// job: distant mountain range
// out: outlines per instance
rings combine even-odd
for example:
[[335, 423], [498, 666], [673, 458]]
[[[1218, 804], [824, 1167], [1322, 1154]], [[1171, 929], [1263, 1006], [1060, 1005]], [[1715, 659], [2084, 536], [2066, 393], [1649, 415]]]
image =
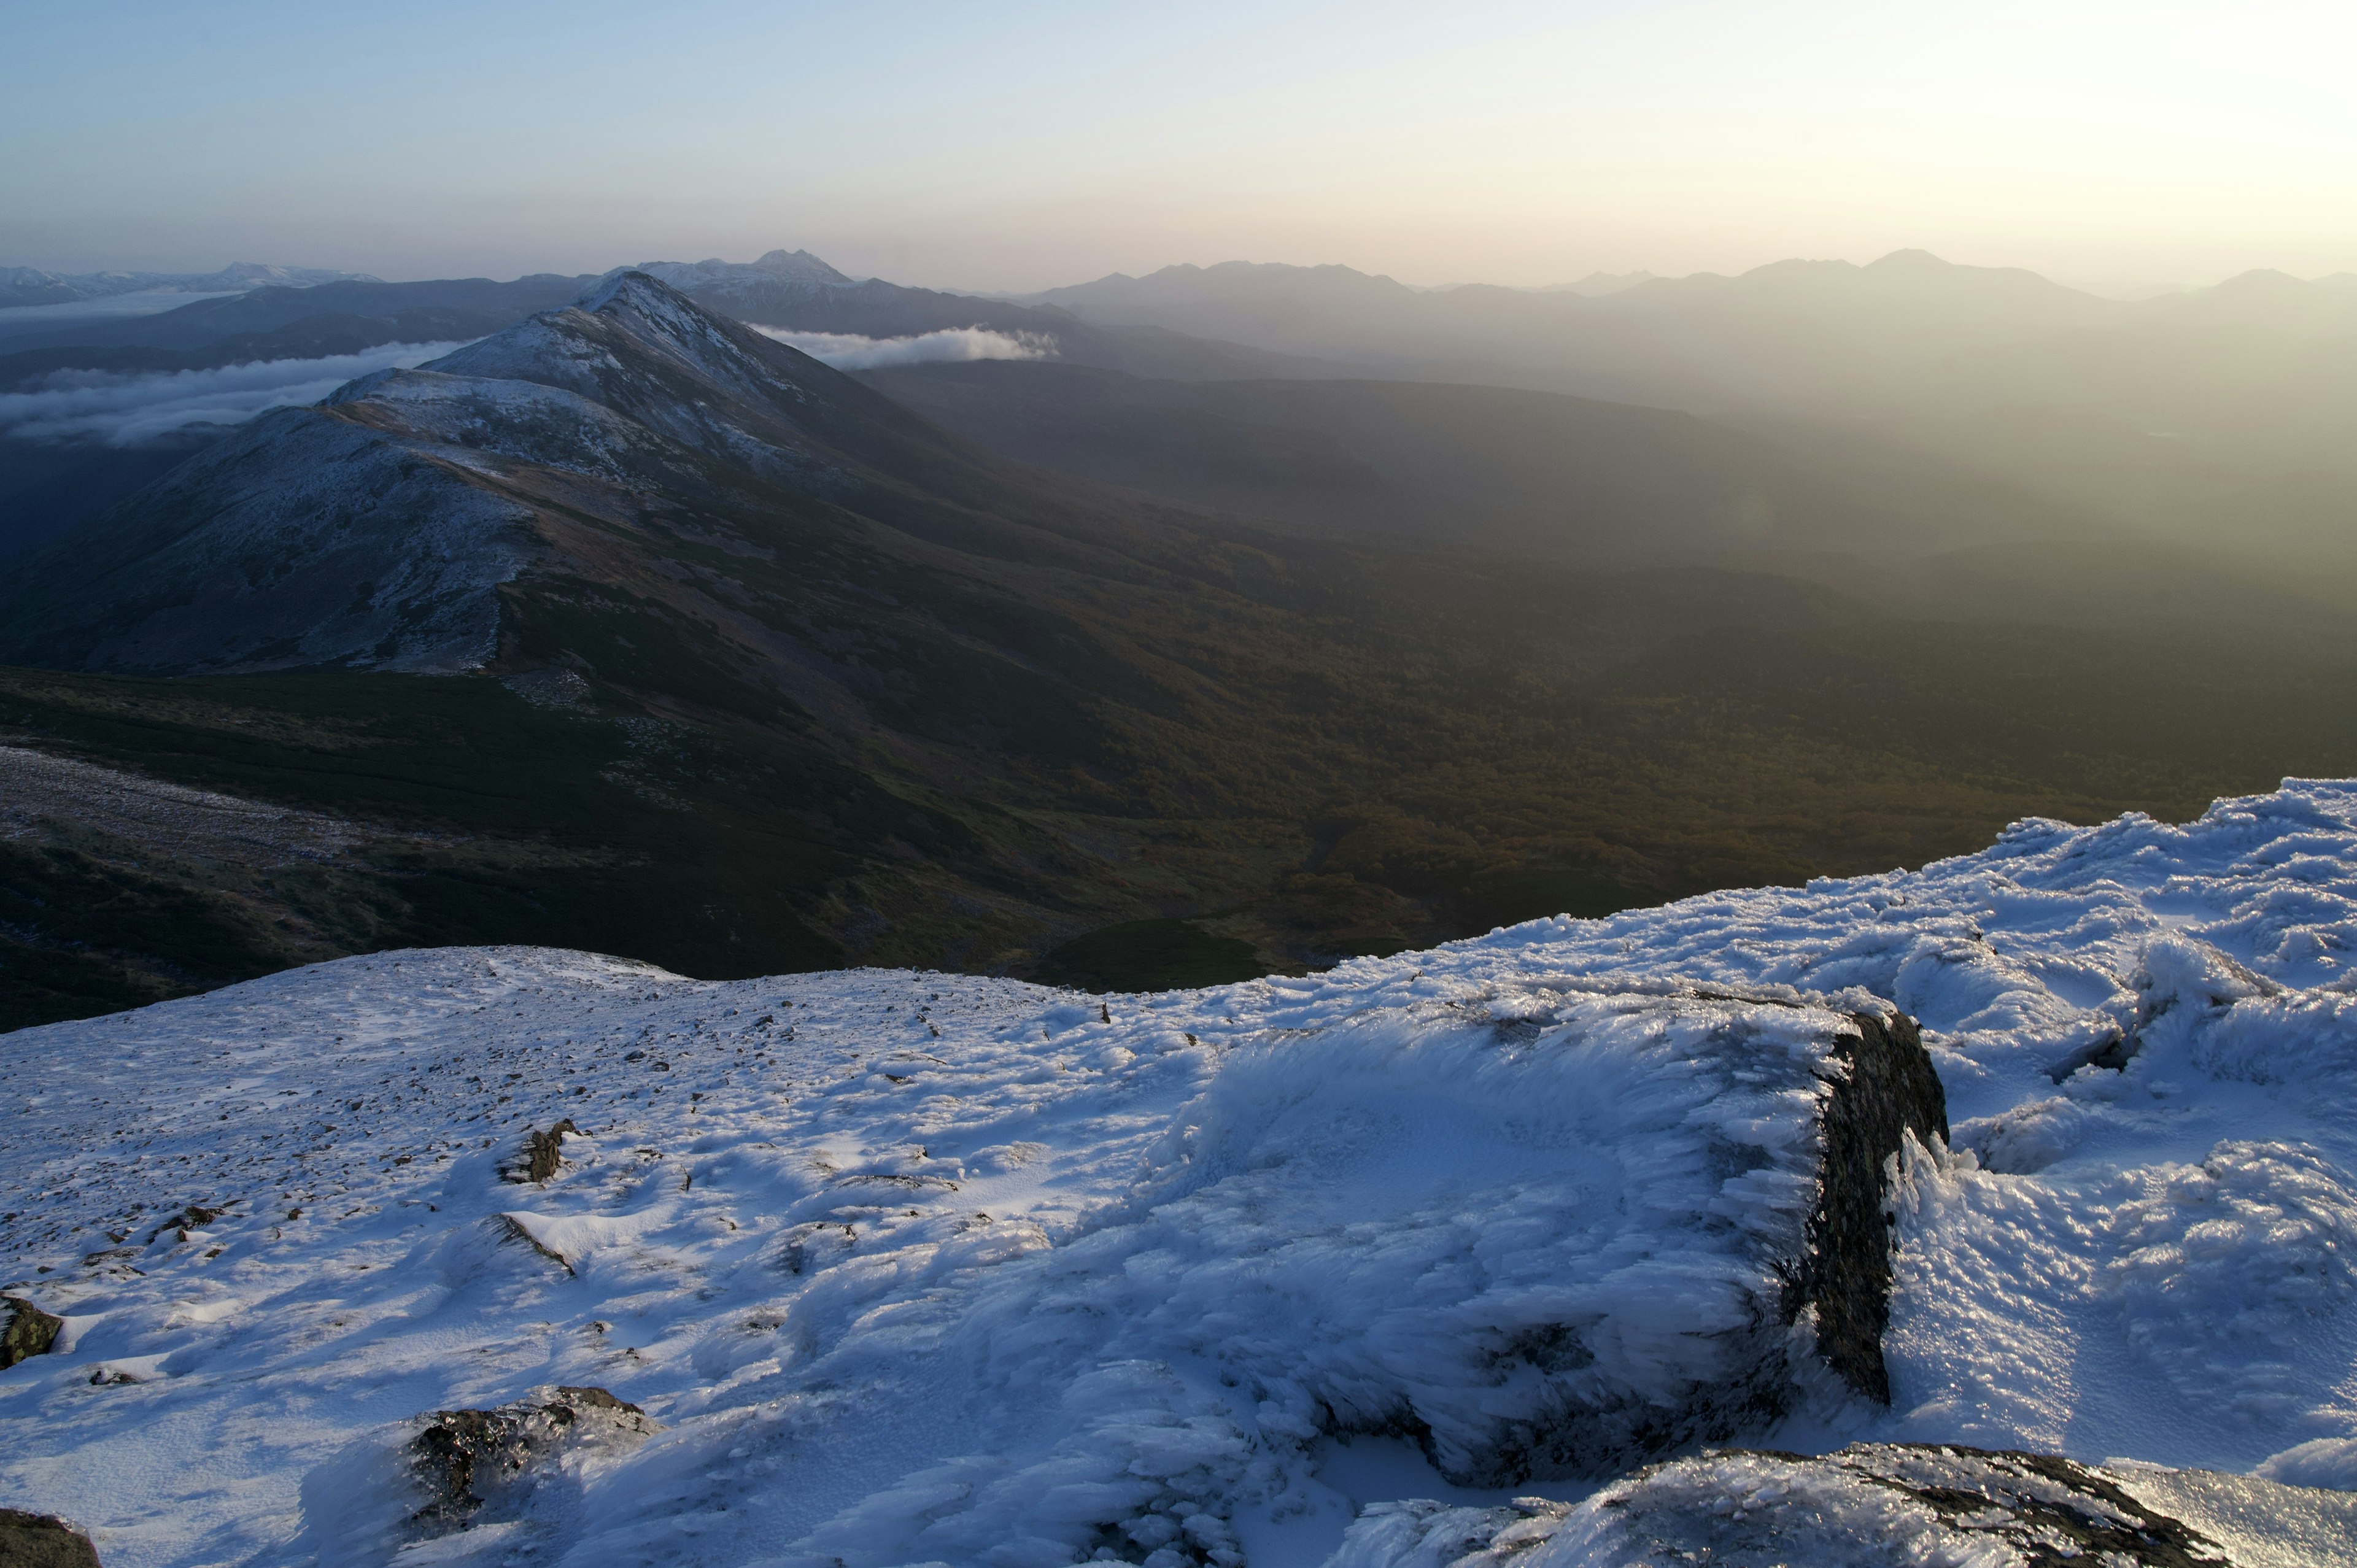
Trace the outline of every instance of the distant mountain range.
[[206, 274], [169, 274], [148, 272], [105, 272], [69, 274], [21, 267], [0, 267], [0, 308], [63, 304], [135, 292], [235, 293], [265, 286], [302, 287], [339, 281], [380, 282], [368, 274], [325, 269], [240, 263]]
[[2261, 270], [2200, 290], [2133, 303], [2100, 298], [2020, 270], [1955, 265], [1908, 250], [1861, 267], [1842, 262], [1783, 261], [1736, 276], [1658, 277], [1597, 297], [1479, 286], [1425, 292], [1340, 266], [1187, 265], [1047, 291], [1025, 301], [1109, 327], [1149, 327], [1352, 365], [1364, 376], [1511, 386], [1676, 408], [1758, 427], [1845, 427], [1943, 458], [2146, 538], [2199, 550], [2231, 546], [2245, 566], [2314, 586], [2318, 556], [2357, 569], [2357, 274], [2304, 281]]

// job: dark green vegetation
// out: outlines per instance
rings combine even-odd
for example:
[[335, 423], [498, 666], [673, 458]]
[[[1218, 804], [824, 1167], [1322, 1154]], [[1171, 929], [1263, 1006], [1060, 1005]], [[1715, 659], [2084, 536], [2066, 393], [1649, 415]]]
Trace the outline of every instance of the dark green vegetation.
[[[1450, 668], [1414, 668], [1411, 646], [1289, 648], [1273, 633], [1232, 653], [1302, 661], [1220, 714], [1159, 732], [1112, 712], [1101, 761], [963, 798], [901, 773], [880, 779], [749, 724], [535, 708], [493, 680], [330, 673], [163, 681], [16, 671], [0, 680], [0, 720], [14, 737], [206, 788], [339, 813], [362, 831], [340, 859], [238, 872], [175, 856], [167, 845], [11, 843], [0, 870], [0, 955], [9, 1025], [105, 1010], [349, 950], [436, 942], [533, 941], [623, 952], [714, 978], [856, 961], [1001, 969], [1099, 989], [1201, 983], [1403, 948], [1555, 911], [1592, 915], [1706, 888], [1878, 869], [1977, 848], [2007, 820], [2035, 812], [2089, 822], [2131, 808], [2183, 819], [2218, 794], [2269, 788], [2280, 775], [2357, 772], [2357, 659], [2320, 649], [2107, 639], [2002, 627], [1927, 628], [1834, 607], [1802, 628], [1702, 629], [1586, 676], [1531, 668], [1533, 656], [1561, 658], [1572, 618], [1544, 616], [1541, 592], [1491, 581], [1502, 625], [1459, 621], [1437, 602], [1410, 622], [1426, 638], [1458, 624]], [[1655, 610], [1674, 617], [1674, 581], [1600, 585], [1656, 592]]]
[[[2101, 630], [2018, 614], [2003, 592], [1940, 624], [1889, 600], [1695, 558], [1644, 569], [1280, 532], [1011, 465], [939, 430], [862, 385], [647, 285], [587, 312], [564, 312], [337, 403], [260, 419], [19, 576], [0, 618], [14, 654], [102, 667], [0, 674], [0, 741], [320, 816], [308, 850], [244, 848], [143, 806], [0, 805], [0, 1017], [17, 1024], [101, 1010], [337, 953], [425, 942], [523, 941], [614, 950], [706, 977], [852, 962], [989, 970], [1111, 988], [1197, 983], [1415, 946], [1546, 913], [1601, 914], [1707, 888], [1882, 869], [1976, 848], [2016, 816], [2184, 815], [2287, 774], [2357, 773], [2357, 654], [2337, 618], [2282, 618], [2257, 599], [2205, 622], [2105, 607]], [[490, 628], [484, 674], [392, 674], [371, 661], [439, 659], [432, 627]], [[393, 480], [323, 499], [309, 452], [332, 449]], [[488, 538], [514, 553], [498, 578], [450, 563]], [[466, 542], [431, 542], [456, 505], [488, 519]], [[355, 521], [323, 546], [290, 543], [339, 506]], [[1896, 553], [1877, 569], [1954, 575], [1940, 557]]]
[[1162, 990], [1195, 988], [1254, 978], [1267, 972], [1250, 942], [1211, 935], [1195, 922], [1175, 919], [1153, 919], [1125, 922], [1093, 931], [1063, 943], [1047, 955], [1032, 976], [1039, 982], [1089, 990]]

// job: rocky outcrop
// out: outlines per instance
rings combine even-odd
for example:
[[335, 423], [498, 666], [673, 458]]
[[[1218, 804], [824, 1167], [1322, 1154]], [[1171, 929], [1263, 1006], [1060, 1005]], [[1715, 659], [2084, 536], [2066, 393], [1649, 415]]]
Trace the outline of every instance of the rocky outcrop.
[[1326, 1568], [1644, 1568], [1674, 1562], [1745, 1568], [1806, 1564], [1810, 1568], [1884, 1568], [1896, 1563], [2002, 1564], [2008, 1568], [2209, 1568], [2357, 1561], [2357, 1500], [2202, 1471], [2102, 1470], [2055, 1455], [1932, 1444], [1860, 1444], [1825, 1456], [1724, 1449], [1655, 1466], [1612, 1484], [1577, 1507], [1523, 1498], [1508, 1508], [1454, 1507], [1426, 1500], [1372, 1505], [1354, 1524]]
[[578, 1129], [569, 1118], [555, 1123], [545, 1131], [528, 1130], [517, 1155], [502, 1167], [502, 1177], [509, 1182], [540, 1184], [551, 1179], [562, 1166], [562, 1141], [567, 1133], [578, 1133]]
[[99, 1568], [100, 1559], [89, 1538], [59, 1518], [0, 1507], [0, 1568]]
[[63, 1320], [16, 1296], [0, 1296], [0, 1311], [5, 1311], [5, 1326], [0, 1326], [0, 1369], [6, 1369], [32, 1357], [48, 1353], [63, 1327]]
[[528, 1487], [543, 1466], [562, 1450], [584, 1444], [630, 1444], [658, 1430], [640, 1409], [600, 1388], [561, 1386], [546, 1401], [521, 1401], [491, 1410], [458, 1410], [436, 1412], [410, 1445], [411, 1465], [428, 1498], [413, 1517], [431, 1535], [464, 1528]]
[[1809, 1226], [1807, 1251], [1791, 1279], [1784, 1304], [1785, 1321], [1794, 1321], [1803, 1308], [1814, 1308], [1818, 1353], [1857, 1392], [1885, 1405], [1891, 1396], [1880, 1343], [1888, 1322], [1890, 1283], [1888, 1167], [1909, 1134], [1925, 1145], [1949, 1139], [1945, 1096], [1912, 1017], [1895, 1011], [1854, 1013], [1859, 1036], [1835, 1046], [1836, 1068], [1820, 1115], [1824, 1148], [1820, 1201]]

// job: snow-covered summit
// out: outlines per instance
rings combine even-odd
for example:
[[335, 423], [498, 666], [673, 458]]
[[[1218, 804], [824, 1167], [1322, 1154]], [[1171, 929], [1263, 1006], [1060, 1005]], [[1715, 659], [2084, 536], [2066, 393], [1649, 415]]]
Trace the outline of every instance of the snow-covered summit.
[[[707, 311], [657, 280], [632, 271], [603, 281], [578, 305], [545, 312], [411, 371], [372, 372], [339, 388], [315, 407], [268, 413], [133, 498], [100, 524], [77, 559], [34, 585], [44, 618], [17, 618], [28, 641], [96, 667], [186, 671], [343, 664], [408, 671], [479, 670], [498, 650], [501, 586], [532, 568], [554, 569], [585, 509], [634, 529], [649, 510], [750, 494], [770, 510], [796, 493], [840, 494], [847, 460], [875, 454], [890, 462], [914, 421], [893, 404], [814, 360]], [[591, 553], [610, 562], [610, 534]]]
[[[1852, 1443], [1954, 1444], [2259, 1474], [2296, 1486], [2357, 1483], [2357, 786], [2297, 782], [2184, 824], [2021, 822], [1986, 853], [1904, 874], [1708, 897], [1597, 921], [1543, 920], [1431, 951], [1198, 993], [1106, 999], [942, 973], [850, 972], [711, 984], [609, 959], [534, 950], [452, 950], [352, 959], [113, 1017], [19, 1032], [0, 1041], [12, 1159], [0, 1168], [4, 1289], [63, 1320], [56, 1348], [0, 1374], [8, 1493], [91, 1525], [109, 1564], [333, 1562], [414, 1562], [1286, 1564], [1426, 1563], [1639, 1563], [1717, 1519], [1796, 1520], [1870, 1545], [2004, 1553], [1993, 1525], [1891, 1487], [1986, 1474], [2033, 1516], [2061, 1496], [2034, 1466], [1876, 1447], [1824, 1472], [1717, 1461], [1589, 1496], [1624, 1450], [1546, 1444], [1617, 1423], [1637, 1448], [1703, 1437], [1816, 1453]], [[1804, 1258], [1845, 1041], [1900, 1009], [1921, 1018], [1953, 1136], [1900, 1140], [1882, 1406], [1825, 1364], [1822, 1315], [1781, 1316], [1779, 1271]], [[418, 1446], [445, 1411], [522, 1431], [585, 1388], [639, 1407], [455, 1499]], [[2115, 1484], [2178, 1519], [2266, 1518], [2265, 1486], [2115, 1468], [2064, 1477], [2088, 1497]], [[2349, 1561], [2347, 1510], [2299, 1504], [2312, 1546], [2244, 1561]]]

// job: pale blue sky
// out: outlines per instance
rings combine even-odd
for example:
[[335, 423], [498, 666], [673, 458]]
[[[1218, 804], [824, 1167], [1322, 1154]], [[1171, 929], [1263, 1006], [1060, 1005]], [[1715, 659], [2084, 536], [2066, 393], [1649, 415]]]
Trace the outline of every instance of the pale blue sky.
[[1830, 1], [1404, 5], [1214, 0], [1154, 7], [1038, 0], [996, 5], [515, 4], [124, 3], [40, 6], [7, 0], [0, 61], [0, 264], [210, 268], [234, 259], [350, 266], [395, 276], [596, 271], [618, 263], [807, 247], [851, 271], [949, 286], [1023, 289], [1187, 260], [1339, 261], [1416, 282], [1551, 283], [1596, 270], [1730, 271], [1791, 254], [1868, 258], [1905, 245], [2090, 282], [2204, 281], [2265, 264], [2304, 274], [2357, 269], [2357, 113], [2345, 79], [2357, 31], [2348, 5]]

